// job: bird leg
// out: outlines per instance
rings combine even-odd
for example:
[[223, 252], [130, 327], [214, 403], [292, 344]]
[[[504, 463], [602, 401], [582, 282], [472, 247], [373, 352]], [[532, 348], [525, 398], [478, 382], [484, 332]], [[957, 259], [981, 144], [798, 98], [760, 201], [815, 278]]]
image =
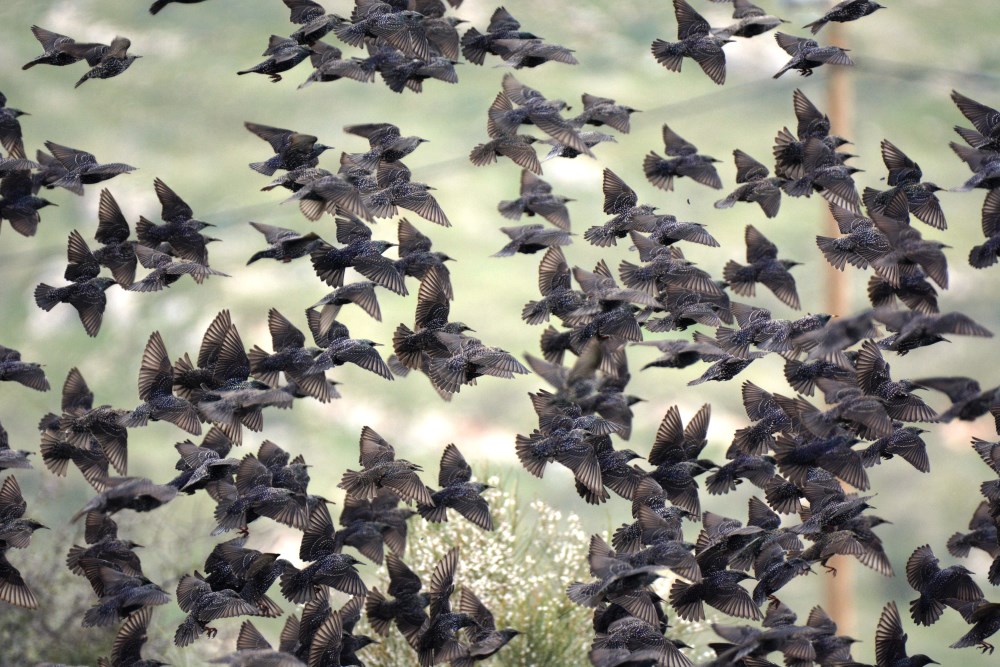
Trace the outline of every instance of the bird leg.
[[993, 645], [985, 641], [982, 641], [976, 645], [984, 655], [988, 653], [992, 655], [995, 649]]
[[215, 638], [219, 629], [213, 627], [205, 626], [205, 630], [206, 634], [209, 638]]

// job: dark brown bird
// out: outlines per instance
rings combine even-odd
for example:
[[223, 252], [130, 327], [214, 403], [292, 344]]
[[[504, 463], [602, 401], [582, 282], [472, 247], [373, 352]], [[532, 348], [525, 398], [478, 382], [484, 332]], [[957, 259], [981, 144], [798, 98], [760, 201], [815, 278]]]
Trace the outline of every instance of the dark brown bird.
[[17, 118], [28, 114], [21, 110], [7, 106], [7, 98], [0, 92], [0, 144], [8, 151], [10, 158], [24, 159], [26, 155], [24, 149], [20, 124]]
[[651, 51], [658, 62], [672, 72], [680, 72], [685, 57], [691, 57], [717, 85], [725, 84], [726, 72], [726, 62], [722, 47], [733, 40], [714, 34], [708, 22], [684, 0], [674, 0], [673, 4], [678, 26], [678, 42], [668, 42], [657, 38], [652, 44]]
[[854, 64], [844, 49], [834, 46], [821, 47], [814, 39], [801, 38], [779, 32], [775, 36], [778, 45], [792, 57], [790, 61], [779, 70], [772, 78], [778, 78], [786, 72], [792, 69], [798, 70], [801, 76], [811, 76], [814, 69], [824, 64], [832, 64], [850, 66]]
[[[38, 64], [46, 64], [56, 66], [63, 66], [75, 63], [84, 58], [83, 52], [96, 49], [105, 45], [93, 43], [89, 44], [76, 44], [74, 39], [34, 25], [30, 29], [43, 48], [44, 53], [23, 65], [21, 69], [26, 70]], [[65, 49], [69, 45], [75, 45], [75, 49]]]
[[722, 185], [721, 180], [713, 164], [720, 161], [710, 156], [698, 154], [698, 148], [677, 134], [665, 123], [662, 129], [662, 136], [668, 158], [662, 158], [654, 152], [650, 152], [643, 160], [643, 170], [648, 180], [656, 187], [669, 191], [673, 191], [673, 182], [675, 178], [687, 176], [699, 183], [715, 189], [721, 189]]
[[819, 19], [802, 27], [810, 28], [813, 34], [817, 33], [829, 22], [847, 22], [857, 20], [871, 14], [885, 6], [870, 0], [844, 0], [836, 5]]
[[68, 44], [61, 47], [65, 50], [78, 53], [77, 49], [83, 47], [86, 51], [85, 56], [92, 68], [78, 80], [74, 87], [78, 87], [89, 79], [105, 79], [115, 77], [127, 70], [135, 60], [142, 57], [137, 55], [128, 55], [127, 52], [131, 45], [130, 40], [124, 37], [116, 36], [109, 47], [104, 47], [95, 51], [88, 49], [89, 45]]
[[290, 70], [303, 61], [312, 52], [310, 47], [299, 44], [295, 39], [282, 37], [277, 35], [270, 35], [268, 46], [263, 55], [268, 56], [266, 60], [248, 69], [236, 72], [238, 75], [257, 73], [267, 75], [271, 81], [276, 83], [282, 80], [281, 73]]

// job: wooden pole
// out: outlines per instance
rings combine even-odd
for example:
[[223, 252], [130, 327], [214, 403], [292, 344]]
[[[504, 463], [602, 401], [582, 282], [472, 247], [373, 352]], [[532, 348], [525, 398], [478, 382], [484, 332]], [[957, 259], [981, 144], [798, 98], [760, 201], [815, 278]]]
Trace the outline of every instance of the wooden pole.
[[[836, 568], [838, 574], [826, 577], [824, 610], [838, 623], [838, 634], [854, 636], [857, 628], [855, 592], [855, 564], [850, 557], [838, 556], [830, 560], [830, 565]], [[831, 133], [854, 140], [854, 107], [852, 73], [849, 67], [829, 66], [827, 113], [831, 122]], [[848, 276], [826, 262], [827, 277], [825, 298], [827, 313], [839, 317], [848, 316], [851, 303]], [[830, 22], [824, 30], [829, 44], [847, 48], [846, 31], [842, 29], [842, 24]], [[824, 202], [824, 211], [830, 236], [837, 237], [840, 233], [836, 222]]]

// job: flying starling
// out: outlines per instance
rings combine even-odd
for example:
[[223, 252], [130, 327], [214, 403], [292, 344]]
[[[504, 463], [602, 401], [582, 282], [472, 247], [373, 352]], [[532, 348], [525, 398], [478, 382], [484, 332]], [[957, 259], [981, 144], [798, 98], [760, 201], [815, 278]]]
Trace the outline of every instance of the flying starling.
[[777, 72], [772, 78], [778, 78], [786, 72], [792, 69], [798, 70], [801, 76], [812, 76], [813, 69], [825, 64], [832, 64], [850, 66], [854, 64], [844, 49], [834, 46], [821, 47], [814, 39], [801, 38], [779, 32], [775, 36], [778, 45], [792, 57], [790, 61]]
[[494, 528], [487, 501], [479, 495], [490, 487], [485, 484], [471, 481], [472, 470], [458, 449], [454, 444], [448, 444], [442, 454], [438, 483], [441, 489], [430, 493], [434, 505], [417, 505], [417, 510], [424, 519], [435, 523], [447, 521], [447, 508], [451, 508], [482, 529], [488, 531]]
[[671, 71], [680, 72], [685, 56], [694, 59], [708, 76], [718, 85], [724, 84], [726, 75], [726, 62], [723, 50], [724, 45], [732, 41], [724, 36], [715, 35], [707, 21], [684, 0], [673, 0], [675, 14], [678, 24], [678, 42], [668, 42], [657, 38], [652, 44], [651, 51], [658, 62]]
[[[38, 64], [46, 64], [56, 66], [63, 66], [75, 63], [84, 58], [84, 53], [89, 50], [95, 50], [105, 45], [93, 43], [89, 44], [76, 44], [73, 38], [33, 25], [30, 29], [43, 48], [43, 54], [23, 65], [21, 69], [26, 70]], [[74, 49], [65, 49], [69, 45], [75, 45]]]
[[753, 296], [755, 292], [754, 284], [759, 282], [766, 286], [785, 304], [797, 310], [800, 306], [794, 279], [788, 270], [801, 263], [793, 261], [777, 259], [777, 247], [752, 226], [748, 225], [746, 229], [747, 265], [741, 265], [731, 259], [724, 268], [724, 277], [734, 291], [743, 296]]
[[262, 55], [269, 56], [266, 60], [249, 69], [238, 71], [237, 74], [258, 73], [269, 76], [272, 82], [281, 82], [281, 73], [292, 69], [310, 55], [311, 49], [298, 43], [295, 39], [282, 37], [277, 35], [270, 35], [268, 47]]
[[169, 4], [176, 2], [186, 4], [192, 4], [205, 1], [203, 0], [157, 0], [150, 6], [149, 10], [150, 14], [156, 15], [158, 13]]
[[847, 22], [857, 20], [871, 14], [885, 6], [870, 0], [844, 0], [836, 5], [819, 19], [802, 27], [810, 28], [813, 34], [817, 33], [829, 22]]
[[725, 198], [715, 202], [715, 208], [729, 208], [739, 201], [751, 203], [757, 203], [768, 218], [774, 218], [778, 213], [781, 201], [781, 186], [786, 180], [779, 177], [769, 177], [769, 170], [762, 164], [741, 150], [737, 148], [734, 152], [734, 157], [737, 170], [736, 182], [742, 184]]
[[[88, 54], [87, 58], [92, 67], [73, 87], [78, 87], [89, 79], [105, 79], [117, 76], [129, 68], [134, 61], [142, 56], [126, 54], [132, 43], [127, 38], [116, 36], [109, 47], [105, 50], [99, 51], [100, 57], [96, 61]], [[62, 47], [68, 50], [85, 45], [72, 44]]]
[[643, 170], [648, 180], [656, 187], [669, 191], [673, 191], [673, 182], [675, 178], [687, 176], [699, 183], [715, 189], [721, 189], [722, 185], [721, 180], [713, 164], [720, 161], [712, 157], [698, 154], [698, 148], [677, 134], [665, 123], [662, 129], [662, 136], [668, 158], [662, 158], [654, 152], [650, 152], [643, 160]]
[[243, 124], [249, 131], [270, 144], [275, 155], [264, 162], [251, 163], [250, 167], [259, 173], [270, 176], [278, 169], [291, 170], [304, 166], [315, 167], [318, 163], [319, 155], [333, 147], [318, 143], [318, 138], [312, 135], [303, 134], [287, 129], [268, 126], [247, 121]]

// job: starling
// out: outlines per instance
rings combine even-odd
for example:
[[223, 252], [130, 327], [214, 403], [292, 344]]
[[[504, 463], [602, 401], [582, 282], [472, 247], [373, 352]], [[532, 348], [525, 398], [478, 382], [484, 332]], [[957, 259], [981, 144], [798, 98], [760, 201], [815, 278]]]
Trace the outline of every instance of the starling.
[[972, 421], [989, 412], [992, 405], [1000, 402], [1000, 387], [983, 390], [976, 380], [966, 377], [933, 377], [914, 380], [915, 384], [928, 389], [939, 391], [947, 395], [952, 404], [947, 410], [938, 415], [938, 422], [949, 422], [956, 418], [961, 420]]
[[256, 252], [247, 262], [248, 265], [260, 259], [269, 258], [285, 263], [309, 254], [322, 240], [314, 231], [304, 235], [288, 229], [250, 221], [250, 225], [259, 232], [263, 234], [270, 247], [265, 250]]
[[[836, 5], [819, 19], [802, 27], [810, 28], [813, 34], [817, 33], [829, 22], [847, 22], [856, 20], [871, 14], [885, 6], [870, 0], [844, 0]], [[879, 667], [882, 667], [880, 662]]]
[[57, 204], [36, 196], [33, 191], [31, 174], [27, 169], [10, 171], [0, 179], [0, 221], [6, 219], [19, 234], [30, 237], [36, 233], [40, 218], [38, 211], [46, 206]]
[[328, 33], [346, 22], [345, 19], [335, 14], [327, 14], [321, 4], [310, 0], [283, 0], [290, 11], [290, 22], [303, 26], [290, 36], [291, 38], [303, 45], [313, 46]]
[[892, 248], [888, 239], [876, 226], [872, 220], [831, 202], [830, 210], [843, 236], [835, 238], [816, 235], [817, 246], [830, 264], [842, 272], [847, 264], [864, 269], [889, 254]]
[[1000, 187], [1000, 153], [990, 150], [971, 148], [950, 141], [949, 145], [959, 158], [967, 164], [974, 174], [960, 186], [951, 189], [957, 192], [966, 192], [978, 188], [992, 190]]
[[[648, 216], [654, 212], [655, 207], [639, 204], [637, 193], [610, 169], [604, 169], [602, 179], [602, 190], [604, 194], [604, 212], [615, 216], [603, 225], [596, 225], [587, 229], [583, 237], [594, 245], [605, 247], [617, 244], [617, 238], [624, 238], [632, 230], [653, 231]], [[639, 216], [647, 216], [646, 224], [641, 224], [635, 219]]]
[[312, 52], [310, 47], [299, 44], [295, 39], [282, 37], [277, 35], [270, 35], [268, 46], [264, 53], [269, 58], [249, 69], [238, 71], [237, 74], [241, 75], [249, 73], [260, 73], [268, 76], [272, 82], [281, 82], [281, 73], [291, 69], [303, 61]]
[[314, 68], [313, 72], [298, 88], [303, 88], [315, 82], [328, 82], [346, 78], [366, 83], [373, 81], [374, 73], [363, 68], [356, 59], [341, 59], [342, 51], [336, 47], [317, 40], [311, 47], [310, 61]]
[[498, 209], [503, 216], [515, 220], [519, 220], [522, 214], [529, 216], [539, 215], [560, 229], [569, 231], [570, 227], [569, 215], [565, 205], [570, 199], [564, 196], [552, 194], [551, 185], [534, 175], [531, 171], [524, 169], [521, 174], [520, 189], [520, 197], [515, 200], [501, 201], [498, 205]]
[[352, 17], [353, 22], [340, 24], [334, 30], [338, 38], [356, 47], [363, 47], [367, 38], [376, 39], [380, 38], [392, 47], [399, 50], [409, 59], [429, 60], [430, 56], [430, 48], [423, 22], [425, 17], [418, 12], [408, 10], [404, 4], [402, 9], [386, 4], [386, 5], [358, 9]]
[[754, 569], [758, 582], [752, 594], [754, 603], [759, 606], [797, 576], [812, 572], [809, 562], [793, 554], [789, 554], [780, 544], [774, 542], [762, 550], [755, 560]]
[[[893, 422], [894, 430], [892, 434], [878, 439], [862, 452], [862, 458], [866, 467], [878, 465], [883, 459], [887, 460], [897, 455], [921, 472], [929, 472], [930, 465], [926, 450], [926, 444], [919, 435], [928, 431], [912, 426], [903, 426], [901, 422]], [[941, 421], [940, 416], [934, 421]]]
[[123, 417], [120, 423], [128, 427], [144, 426], [151, 419], [155, 421], [162, 420], [168, 421], [194, 435], [200, 435], [201, 429], [197, 412], [193, 405], [185, 399], [173, 395], [174, 372], [169, 360], [168, 354], [159, 331], [152, 333], [147, 343], [140, 368], [138, 387], [140, 400], [144, 402], [128, 415]]
[[92, 253], [97, 262], [110, 269], [116, 281], [121, 287], [128, 288], [134, 282], [137, 260], [134, 241], [129, 241], [130, 228], [115, 199], [107, 189], [101, 190], [98, 214], [99, 224], [94, 238], [102, 245]]
[[890, 375], [890, 366], [885, 361], [877, 345], [871, 339], [864, 342], [855, 362], [858, 386], [867, 394], [876, 396], [882, 401], [890, 417], [906, 422], [929, 421], [937, 421], [937, 413], [912, 392], [922, 387], [908, 380], [893, 381]]
[[503, 7], [499, 7], [493, 13], [485, 33], [481, 33], [474, 28], [469, 29], [461, 39], [462, 51], [467, 60], [476, 65], [483, 65], [487, 53], [498, 55], [503, 47], [495, 43], [501, 40], [505, 41], [504, 47], [509, 50], [513, 41], [518, 40], [533, 40], [538, 38], [530, 32], [520, 30], [521, 24]]
[[[370, 221], [373, 216], [356, 185], [337, 175], [324, 173], [309, 178], [298, 184], [294, 194], [281, 203], [298, 201], [300, 210], [305, 217], [312, 221], [318, 220], [325, 211], [333, 215], [343, 214], [351, 217], [358, 216]], [[290, 171], [289, 175], [302, 170], [313, 170], [309, 167], [300, 167], [295, 171]], [[268, 163], [253, 163], [259, 165], [265, 165]]]
[[983, 593], [971, 578], [971, 571], [961, 566], [957, 565], [942, 569], [930, 546], [924, 545], [915, 550], [908, 559], [906, 566], [907, 580], [911, 587], [921, 595], [910, 603], [911, 618], [919, 625], [929, 626], [938, 621], [947, 604], [955, 608], [963, 602], [976, 602], [983, 599]]
[[[75, 63], [84, 58], [86, 51], [104, 46], [99, 44], [76, 44], [74, 39], [34, 25], [30, 29], [43, 48], [43, 54], [35, 58], [22, 66], [22, 70], [26, 70], [38, 64], [46, 64], [56, 66], [63, 66]], [[74, 45], [75, 49], [65, 49], [69, 45]]]
[[508, 379], [513, 378], [514, 374], [529, 374], [529, 370], [508, 352], [499, 348], [485, 345], [478, 339], [442, 330], [435, 334], [439, 341], [447, 348], [448, 356], [430, 359], [428, 373], [435, 387], [448, 394], [458, 393], [462, 385], [475, 385], [477, 378], [488, 375]]
[[1000, 256], [1000, 189], [994, 189], [987, 193], [982, 209], [981, 226], [982, 231], [987, 240], [984, 244], [975, 246], [971, 250], [969, 256], [969, 264], [973, 267], [979, 269], [986, 268], [995, 264]]
[[324, 348], [314, 359], [312, 366], [305, 373], [309, 375], [315, 375], [346, 363], [351, 363], [391, 381], [395, 377], [374, 347], [382, 345], [367, 339], [351, 339], [346, 326], [335, 321], [333, 326], [328, 332], [324, 332], [323, 341], [317, 340]]
[[450, 280], [450, 274], [445, 262], [455, 259], [442, 252], [432, 251], [432, 240], [415, 228], [406, 218], [401, 218], [398, 224], [398, 244], [399, 260], [395, 262], [396, 269], [405, 276], [411, 276], [421, 281], [425, 280], [431, 273], [437, 273], [441, 283], [441, 288], [446, 298], [451, 300], [454, 296]]
[[48, 391], [50, 386], [41, 365], [37, 363], [22, 361], [20, 351], [0, 345], [0, 381], [12, 381], [17, 382], [29, 388], [39, 391]]
[[362, 562], [349, 555], [332, 552], [318, 558], [301, 570], [290, 565], [281, 577], [281, 591], [285, 598], [293, 602], [303, 603], [313, 597], [316, 585], [325, 585], [350, 595], [366, 595], [367, 589], [356, 570], [355, 565]]
[[719, 161], [712, 157], [698, 154], [697, 147], [685, 140], [664, 124], [662, 130], [662, 136], [668, 158], [662, 158], [654, 152], [650, 152], [643, 161], [643, 170], [647, 178], [654, 186], [672, 192], [674, 178], [686, 176], [713, 189], [721, 189], [722, 185], [721, 180], [713, 164]]
[[211, 268], [196, 261], [175, 261], [171, 255], [155, 250], [143, 245], [135, 245], [135, 255], [142, 266], [151, 270], [144, 278], [129, 285], [126, 290], [137, 292], [150, 292], [159, 291], [170, 286], [184, 275], [190, 275], [197, 285], [203, 283], [206, 278], [213, 275], [226, 277], [230, 275]]
[[247, 615], [259, 615], [259, 609], [240, 597], [238, 593], [232, 590], [214, 591], [198, 572], [193, 575], [185, 574], [179, 581], [176, 593], [178, 604], [182, 611], [189, 613], [175, 633], [174, 644], [180, 647], [189, 646], [204, 632], [213, 638], [218, 630], [207, 625], [216, 619]]
[[83, 560], [82, 565], [85, 574], [99, 600], [97, 604], [86, 611], [82, 623], [83, 627], [104, 627], [115, 623], [144, 608], [166, 604], [170, 599], [169, 595], [160, 587], [143, 576], [131, 576], [113, 569], [99, 560]]
[[[338, 241], [347, 244], [342, 248], [337, 248], [324, 242], [319, 244], [310, 254], [312, 265], [319, 278], [332, 287], [342, 287], [346, 268], [354, 268], [367, 278], [396, 293], [404, 296], [408, 293], [402, 275], [391, 260], [381, 256], [394, 243], [371, 239], [371, 231], [359, 220], [352, 216], [347, 218], [338, 218]], [[352, 230], [341, 235], [342, 230]]]
[[734, 13], [732, 17], [738, 21], [730, 25], [722, 28], [713, 28], [712, 33], [725, 39], [732, 36], [747, 38], [754, 37], [774, 29], [786, 21], [777, 17], [769, 15], [761, 8], [753, 4], [748, 0], [733, 0]]
[[568, 121], [562, 117], [560, 112], [566, 105], [562, 100], [548, 100], [538, 91], [522, 84], [512, 75], [508, 73], [504, 77], [502, 83], [503, 90], [496, 97], [488, 112], [488, 133], [492, 136], [503, 134], [514, 134], [521, 124], [534, 125], [561, 144], [575, 151], [592, 157], [591, 152], [580, 136], [576, 128]]
[[541, 174], [542, 170], [536, 154], [530, 145], [538, 139], [529, 135], [501, 135], [492, 138], [489, 142], [477, 145], [470, 153], [469, 157], [471, 162], [477, 166], [486, 166], [497, 161], [498, 156], [504, 156], [509, 158], [524, 169], [528, 170], [535, 174]]
[[911, 350], [946, 340], [941, 334], [952, 334], [985, 337], [992, 337], [993, 333], [964, 314], [957, 312], [942, 314], [925, 315], [914, 311], [891, 311], [880, 309], [875, 312], [875, 319], [885, 324], [889, 330], [896, 333], [878, 343], [880, 348], [894, 351], [901, 355], [905, 355]]
[[30, 115], [21, 110], [7, 106], [7, 98], [0, 92], [0, 143], [8, 152], [10, 158], [22, 159], [26, 157], [23, 144], [21, 127], [17, 118], [23, 115]]
[[950, 96], [962, 113], [975, 127], [976, 131], [955, 127], [956, 132], [974, 148], [984, 148], [988, 150], [995, 150], [1000, 147], [1000, 124], [997, 110], [969, 98], [953, 90]]
[[743, 184], [725, 198], [715, 202], [715, 208], [729, 208], [739, 201], [751, 203], [757, 203], [768, 218], [774, 218], [778, 213], [781, 201], [781, 192], [780, 185], [786, 181], [779, 177], [769, 178], [769, 170], [762, 164], [739, 149], [735, 149], [734, 155], [737, 171], [736, 182]]
[[272, 387], [278, 387], [281, 371], [305, 393], [312, 396], [321, 402], [326, 402], [333, 398], [328, 384], [323, 373], [308, 373], [321, 349], [315, 348], [306, 348], [304, 334], [279, 312], [273, 308], [268, 311], [268, 326], [272, 341], [273, 354], [269, 354], [255, 345], [248, 353], [251, 371], [254, 377]]
[[949, 646], [953, 648], [961, 648], [971, 646], [977, 646], [984, 654], [988, 653], [992, 655], [995, 647], [984, 640], [1000, 630], [1000, 604], [984, 602], [978, 605], [968, 618], [969, 622], [973, 624], [973, 628], [957, 641]]
[[211, 239], [201, 234], [201, 230], [213, 225], [193, 218], [193, 209], [160, 179], [156, 178], [154, 182], [154, 189], [162, 207], [161, 218], [165, 224], [157, 225], [141, 216], [136, 226], [136, 235], [139, 243], [155, 249], [162, 248], [162, 243], [168, 243], [172, 254], [187, 260], [208, 266], [208, 254], [206, 245]]
[[707, 75], [718, 85], [724, 84], [726, 75], [726, 62], [723, 50], [724, 45], [732, 41], [726, 37], [714, 34], [708, 22], [684, 0], [673, 0], [674, 10], [678, 25], [678, 42], [668, 42], [658, 39], [653, 42], [651, 50], [656, 60], [670, 71], [680, 72], [684, 57], [689, 57], [695, 60]]
[[555, 246], [567, 245], [571, 243], [571, 234], [565, 230], [548, 228], [539, 224], [514, 227], [501, 227], [500, 230], [510, 238], [510, 242], [492, 256], [499, 257], [512, 256], [517, 253], [530, 254]]
[[[92, 68], [78, 80], [74, 87], [78, 87], [89, 79], [105, 79], [115, 77], [127, 70], [136, 59], [142, 57], [137, 55], [128, 55], [127, 52], [131, 44], [130, 40], [124, 37], [116, 36], [108, 48], [99, 50], [100, 56], [96, 61], [88, 54], [87, 59]], [[86, 45], [71, 44], [63, 46], [63, 49], [72, 51], [76, 48], [90, 46]]]
[[[48, 312], [60, 303], [68, 303], [76, 309], [86, 332], [90, 337], [94, 337], [99, 333], [106, 304], [105, 291], [117, 282], [112, 278], [94, 276], [90, 278], [83, 278], [65, 287], [53, 287], [41, 282], [34, 290], [36, 306]], [[71, 236], [71, 252], [73, 251]]]
[[177, 494], [177, 490], [167, 485], [159, 485], [146, 478], [136, 477], [116, 477], [103, 480], [103, 490], [72, 517], [73, 522], [88, 513], [93, 512], [112, 514], [125, 509], [130, 509], [137, 512], [146, 512], [151, 511], [172, 500]]
[[313, 636], [309, 652], [309, 664], [320, 665], [341, 665], [363, 664], [355, 653], [375, 641], [365, 636], [352, 634], [353, 626], [360, 617], [361, 601], [363, 597], [354, 597], [339, 611], [330, 613], [322, 623]]
[[669, 598], [670, 604], [680, 618], [691, 621], [704, 620], [704, 602], [728, 615], [759, 621], [762, 615], [749, 594], [737, 583], [751, 577], [745, 573], [723, 569], [715, 572], [703, 573], [702, 581], [690, 583], [677, 579], [671, 587]]
[[360, 462], [363, 467], [361, 471], [346, 471], [337, 487], [345, 489], [350, 496], [370, 499], [376, 496], [380, 488], [387, 488], [406, 500], [412, 500], [425, 505], [434, 505], [430, 492], [416, 474], [420, 467], [404, 459], [396, 459], [394, 447], [367, 425], [362, 430], [360, 440]]
[[0, 471], [12, 469], [28, 469], [33, 468], [27, 458], [33, 453], [25, 450], [14, 450], [10, 448], [7, 431], [0, 424]]
[[345, 158], [358, 167], [371, 171], [377, 170], [380, 162], [396, 162], [407, 156], [428, 140], [415, 136], [402, 136], [398, 127], [389, 123], [367, 123], [369, 124], [351, 125], [343, 127], [345, 132], [366, 138], [369, 142], [370, 150], [363, 154], [348, 154]]
[[301, 167], [315, 167], [318, 163], [318, 156], [332, 147], [319, 143], [317, 137], [296, 132], [291, 130], [263, 125], [247, 121], [243, 124], [249, 131], [270, 144], [275, 154], [265, 162], [251, 163], [250, 166], [254, 171], [271, 177], [277, 169], [290, 170]]
[[743, 265], [731, 260], [724, 266], [724, 277], [735, 292], [743, 296], [755, 296], [755, 283], [760, 282], [770, 290], [785, 304], [797, 310], [801, 307], [794, 279], [788, 270], [801, 263], [790, 260], [777, 260], [777, 247], [752, 226], [748, 224], [745, 235], [748, 265]]
[[421, 629], [428, 620], [427, 614], [424, 610], [430, 602], [428, 594], [420, 592], [422, 588], [422, 580], [396, 555], [391, 553], [386, 556], [387, 568], [390, 580], [387, 593], [395, 599], [390, 600], [376, 588], [372, 589], [365, 602], [366, 613], [372, 628], [379, 634], [384, 636], [388, 634], [390, 624], [394, 622], [400, 631], [412, 645]]
[[[204, 1], [205, 0], [155, 0], [155, 2], [150, 6], [149, 11], [151, 14], [155, 15], [161, 11], [165, 7], [169, 4], [176, 2], [187, 4], [192, 4]], [[113, 667], [117, 667], [115, 664]]]
[[489, 512], [488, 502], [479, 495], [490, 487], [483, 483], [471, 481], [472, 470], [454, 443], [445, 447], [441, 460], [438, 482], [441, 490], [431, 492], [432, 505], [417, 505], [417, 510], [424, 519], [435, 523], [447, 521], [447, 508], [455, 509], [460, 514], [479, 527], [487, 531], [493, 530], [493, 522]]
[[640, 111], [628, 106], [617, 104], [613, 99], [596, 96], [584, 92], [581, 97], [584, 107], [583, 111], [570, 121], [575, 125], [589, 124], [600, 127], [606, 125], [624, 134], [628, 134], [630, 129], [630, 114]]
[[812, 76], [813, 69], [825, 64], [832, 64], [850, 66], [854, 64], [850, 57], [846, 54], [846, 50], [835, 46], [821, 47], [814, 39], [801, 38], [779, 32], [775, 36], [778, 45], [793, 58], [772, 77], [776, 79], [786, 72], [792, 69], [798, 70], [802, 76]]
[[118, 630], [112, 648], [110, 658], [98, 658], [99, 664], [103, 667], [124, 667], [130, 665], [137, 667], [156, 667], [169, 664], [154, 660], [149, 660], [142, 658], [141, 651], [148, 638], [148, 627], [151, 619], [152, 607], [143, 607], [129, 616]]
[[302, 530], [306, 523], [306, 511], [304, 498], [289, 489], [273, 487], [273, 474], [252, 455], [243, 458], [237, 472], [235, 486], [224, 480], [207, 485], [208, 492], [219, 502], [214, 513], [218, 524], [211, 534], [216, 535], [235, 529], [245, 532], [248, 524], [261, 516], [266, 516], [274, 520]]
[[130, 540], [119, 539], [117, 535], [117, 525], [109, 515], [98, 512], [87, 512], [85, 519], [85, 537], [88, 547], [73, 545], [67, 554], [66, 564], [70, 571], [84, 577], [83, 563], [89, 559], [95, 559], [109, 564], [114, 568], [126, 574], [137, 577], [142, 575], [140, 558], [133, 550], [142, 546]]
[[512, 639], [521, 632], [513, 629], [497, 630], [493, 615], [479, 599], [471, 589], [463, 588], [460, 595], [459, 613], [467, 614], [474, 619], [476, 625], [468, 627], [467, 632], [471, 640], [468, 650], [468, 656], [459, 658], [453, 662], [456, 667], [471, 667], [474, 663], [488, 659], [499, 651]]
[[401, 161], [380, 163], [376, 176], [377, 190], [369, 193], [364, 197], [365, 204], [375, 217], [393, 217], [397, 211], [396, 206], [412, 211], [430, 221], [448, 228], [451, 224], [437, 201], [428, 191], [435, 189], [427, 184], [411, 180], [411, 172]]
[[62, 416], [58, 422], [61, 437], [65, 437], [78, 447], [86, 449], [94, 440], [98, 444], [108, 460], [120, 474], [125, 474], [127, 465], [127, 430], [119, 423], [122, 417], [127, 411], [104, 405], [94, 408], [93, 403], [93, 395], [79, 370], [73, 367], [68, 373], [62, 392]]
[[430, 600], [429, 624], [422, 628], [416, 642], [420, 666], [428, 667], [439, 662], [447, 662], [467, 655], [467, 648], [455, 639], [459, 629], [475, 625], [475, 619], [469, 614], [451, 612], [450, 596], [454, 591], [454, 579], [459, 563], [459, 546], [449, 550], [435, 566], [428, 589]]
[[947, 224], [939, 199], [934, 193], [943, 189], [933, 183], [921, 182], [922, 172], [919, 165], [885, 138], [881, 143], [882, 158], [889, 172], [887, 182], [892, 189], [882, 192], [866, 187], [863, 197], [866, 207], [882, 213], [898, 190], [904, 193], [909, 212], [922, 221], [937, 229], [947, 229]]

